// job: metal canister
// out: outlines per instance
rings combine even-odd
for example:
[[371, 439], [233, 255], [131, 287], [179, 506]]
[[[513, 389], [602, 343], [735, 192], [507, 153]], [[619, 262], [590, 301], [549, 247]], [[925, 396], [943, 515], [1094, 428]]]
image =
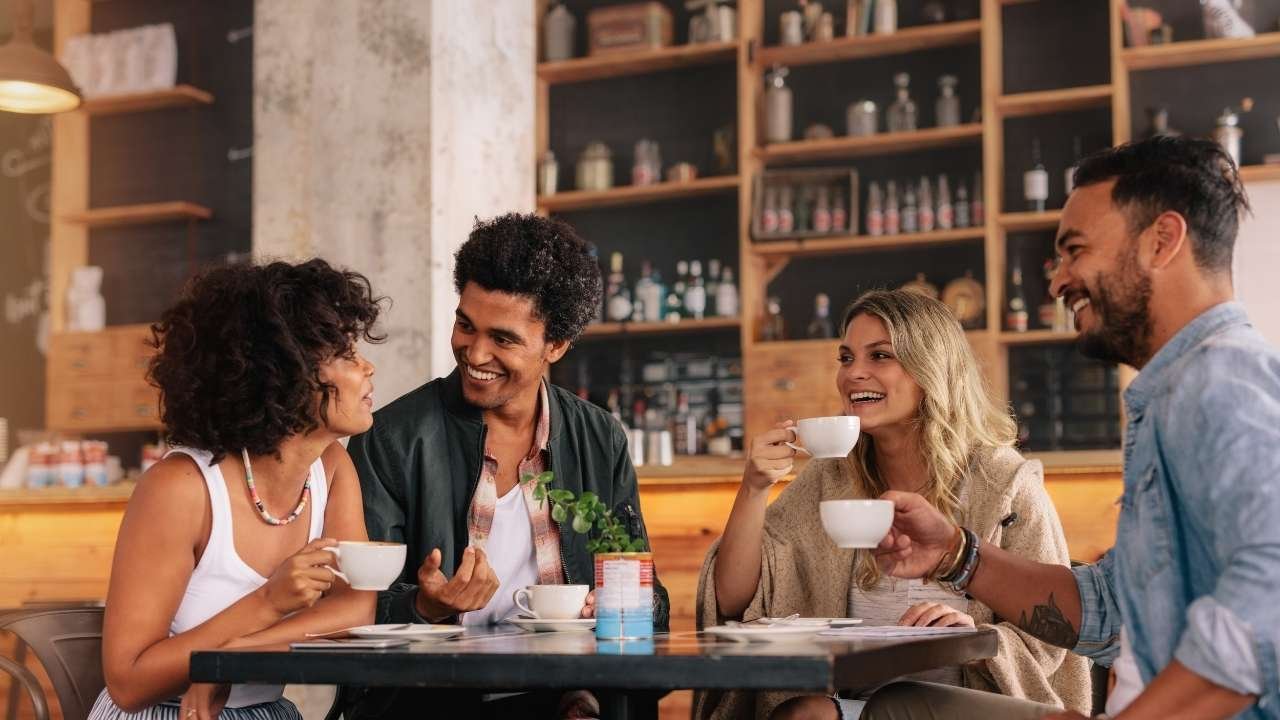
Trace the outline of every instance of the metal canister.
[[1239, 127], [1239, 115], [1231, 108], [1225, 108], [1217, 119], [1217, 124], [1213, 133], [1214, 140], [1221, 145], [1225, 152], [1230, 156], [1237, 167], [1239, 167], [1241, 158], [1241, 143], [1244, 131]]
[[558, 187], [558, 163], [553, 152], [547, 151], [541, 157], [538, 165], [537, 188], [538, 196], [548, 196], [554, 194]]
[[602, 142], [597, 141], [588, 144], [579, 157], [576, 168], [576, 185], [579, 190], [588, 191], [601, 191], [611, 189], [613, 182], [613, 167], [611, 153], [607, 146]]
[[596, 635], [598, 639], [612, 640], [649, 638], [653, 636], [653, 586], [654, 570], [652, 553], [648, 552], [623, 553], [601, 553], [595, 555], [596, 619]]
[[847, 132], [848, 136], [865, 136], [874, 135], [878, 128], [878, 109], [875, 102], [863, 99], [850, 104], [847, 108], [846, 116]]

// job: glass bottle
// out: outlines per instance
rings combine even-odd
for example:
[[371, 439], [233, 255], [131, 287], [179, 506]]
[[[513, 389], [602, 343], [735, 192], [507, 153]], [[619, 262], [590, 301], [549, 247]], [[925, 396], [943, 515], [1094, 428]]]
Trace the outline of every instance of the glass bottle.
[[1028, 210], [1036, 212], [1044, 212], [1048, 195], [1049, 176], [1042, 162], [1039, 138], [1033, 138], [1031, 156], [1032, 167], [1023, 174], [1024, 197], [1027, 203]]
[[573, 57], [574, 41], [574, 32], [576, 21], [574, 17], [562, 2], [556, 2], [544, 17], [543, 24], [543, 42], [544, 60], [550, 62], [567, 60]]
[[673, 323], [677, 323], [681, 321], [684, 316], [683, 298], [682, 293], [678, 291], [674, 283], [666, 294], [665, 307], [663, 318], [666, 322]]
[[812, 199], [812, 191], [809, 185], [802, 185], [799, 189], [797, 200], [794, 205], [794, 229], [798, 232], [806, 232], [812, 229], [812, 212], [813, 208]]
[[678, 260], [676, 266], [676, 278], [673, 284], [672, 291], [677, 294], [681, 302], [682, 315], [688, 317], [688, 308], [684, 305], [688, 285], [689, 273], [689, 269], [688, 262], [684, 260]]
[[884, 216], [884, 234], [889, 235], [897, 235], [901, 230], [901, 215], [899, 209], [899, 204], [896, 183], [890, 179], [886, 186], [886, 194]]
[[887, 113], [888, 131], [893, 132], [913, 131], [917, 129], [917, 108], [915, 103], [910, 97], [909, 90], [910, 74], [901, 71], [894, 76], [894, 82], [896, 89], [896, 99], [889, 107]]
[[807, 337], [813, 339], [827, 339], [835, 337], [835, 329], [830, 317], [830, 299], [825, 293], [818, 293], [815, 297], [814, 314], [807, 327]]
[[1053, 258], [1048, 258], [1043, 265], [1043, 274], [1046, 281], [1045, 288], [1045, 295], [1038, 309], [1038, 317], [1039, 323], [1042, 328], [1057, 330], [1059, 325], [1056, 320], [1057, 308], [1057, 301], [1050, 291], [1052, 280], [1055, 270], [1055, 264]]
[[731, 267], [726, 266], [723, 270], [716, 292], [716, 312], [719, 317], [736, 318], [739, 314], [739, 296], [737, 287], [734, 280], [734, 275]]
[[701, 260], [694, 260], [689, 263], [689, 270], [690, 276], [686, 287], [684, 299], [685, 312], [687, 316], [699, 320], [705, 317], [707, 298], [705, 283], [702, 273], [703, 270]]
[[955, 213], [955, 227], [960, 228], [967, 228], [971, 226], [971, 214], [968, 189], [963, 181], [958, 184], [956, 192]]
[[1006, 316], [1006, 329], [1015, 332], [1026, 332], [1028, 328], [1028, 313], [1023, 286], [1021, 268], [1015, 264], [1012, 271]]
[[936, 217], [932, 190], [927, 177], [921, 176], [919, 184], [918, 198], [919, 214], [919, 232], [932, 232], [936, 226]]
[[1144, 138], [1148, 139], [1160, 136], [1177, 136], [1181, 135], [1180, 131], [1173, 129], [1169, 127], [1169, 111], [1167, 107], [1163, 106], [1157, 107], [1148, 107], [1146, 110], [1149, 120], [1148, 127], [1144, 133]]
[[793, 103], [792, 93], [785, 83], [785, 78], [789, 72], [786, 67], [775, 65], [766, 76], [765, 107], [765, 143], [784, 143], [792, 139], [792, 125]]
[[654, 280], [651, 261], [645, 259], [642, 263], [641, 277], [636, 283], [634, 293], [634, 301], [641, 309], [640, 320], [647, 322], [655, 322], [661, 319], [664, 300], [660, 285]]
[[766, 305], [766, 315], [762, 328], [762, 341], [780, 341], [786, 339], [785, 324], [781, 308], [780, 299], [776, 296], [769, 296]]
[[985, 225], [985, 202], [984, 198], [985, 194], [982, 171], [980, 170], [975, 173], [975, 178], [970, 206], [971, 220], [971, 225], [975, 227], [980, 227]]
[[708, 261], [706, 281], [706, 309], [705, 314], [709, 317], [714, 317], [718, 315], [716, 308], [718, 291], [720, 282], [721, 270], [721, 265], [718, 259], [713, 258]]
[[778, 232], [779, 226], [778, 195], [778, 188], [769, 187], [765, 189], [764, 198], [764, 206], [761, 217], [761, 228], [763, 232], [768, 233]]
[[882, 236], [885, 231], [885, 221], [881, 189], [878, 183], [871, 182], [868, 189], [868, 195], [866, 225], [866, 231], [869, 236]]
[[955, 211], [951, 197], [948, 180], [945, 174], [940, 174], [937, 179], [938, 194], [936, 215], [937, 227], [943, 230], [952, 229], [955, 225]]
[[900, 216], [901, 232], [906, 233], [914, 233], [919, 231], [919, 210], [915, 188], [913, 183], [908, 180], [904, 183], [903, 198]]
[[948, 74], [940, 77], [938, 81], [941, 93], [936, 102], [936, 126], [941, 127], [947, 127], [959, 125], [961, 121], [961, 111], [960, 98], [954, 93], [958, 82], [957, 76]]
[[607, 316], [610, 321], [621, 322], [629, 320], [632, 312], [632, 304], [630, 291], [627, 286], [623, 272], [623, 254], [615, 251], [611, 256], [611, 271], [608, 285], [610, 289], [607, 304]]
[[823, 233], [830, 233], [832, 229], [832, 216], [830, 208], [829, 193], [829, 189], [824, 186], [818, 186], [815, 191], [815, 197], [813, 215], [813, 231]]
[[833, 198], [831, 214], [831, 230], [836, 233], [842, 233], [846, 231], [848, 220], [848, 215], [843, 195], [840, 188], [837, 186], [832, 194]]
[[795, 228], [795, 218], [792, 201], [792, 188], [789, 186], [783, 186], [779, 192], [778, 217], [778, 232], [785, 233], [793, 232]]
[[874, 5], [874, 30], [876, 34], [894, 34], [898, 28], [898, 13], [897, 0], [877, 0]]

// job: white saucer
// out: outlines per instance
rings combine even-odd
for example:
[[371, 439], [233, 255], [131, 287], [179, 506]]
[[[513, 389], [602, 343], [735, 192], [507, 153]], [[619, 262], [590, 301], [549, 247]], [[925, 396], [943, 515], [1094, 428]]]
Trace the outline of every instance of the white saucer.
[[507, 622], [529, 632], [587, 631], [594, 630], [597, 621], [593, 618], [565, 619], [539, 619], [523, 617], [511, 617]]
[[710, 635], [740, 642], [794, 642], [808, 639], [827, 629], [827, 624], [805, 624], [800, 625], [790, 624], [779, 624], [771, 625], [747, 624], [732, 626], [723, 625], [706, 628], [704, 632]]
[[459, 625], [420, 624], [414, 623], [408, 625], [396, 624], [369, 625], [351, 628], [349, 632], [355, 637], [373, 639], [407, 639], [412, 641], [434, 639], [441, 639], [461, 634], [465, 629]]

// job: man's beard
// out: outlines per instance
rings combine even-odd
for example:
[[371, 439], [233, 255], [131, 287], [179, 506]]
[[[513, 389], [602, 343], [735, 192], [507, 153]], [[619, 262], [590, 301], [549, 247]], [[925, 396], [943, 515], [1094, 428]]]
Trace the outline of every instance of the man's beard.
[[1151, 324], [1150, 317], [1150, 301], [1152, 294], [1151, 278], [1139, 268], [1136, 259], [1138, 250], [1134, 247], [1111, 277], [1099, 276], [1096, 292], [1090, 292], [1090, 309], [1098, 320], [1098, 328], [1080, 334], [1078, 348], [1083, 355], [1107, 363], [1120, 363], [1140, 368], [1150, 357]]

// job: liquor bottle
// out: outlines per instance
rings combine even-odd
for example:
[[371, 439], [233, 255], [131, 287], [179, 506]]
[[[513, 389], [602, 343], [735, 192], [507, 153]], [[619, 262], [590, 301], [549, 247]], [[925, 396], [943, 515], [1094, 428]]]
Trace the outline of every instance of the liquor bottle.
[[786, 85], [785, 79], [789, 72], [787, 68], [776, 65], [765, 75], [766, 87], [764, 95], [765, 114], [764, 121], [764, 135], [766, 143], [780, 143], [792, 140], [793, 97], [791, 89]]
[[936, 102], [936, 127], [945, 127], [956, 126], [960, 124], [961, 114], [960, 98], [955, 94], [955, 89], [958, 82], [956, 76], [948, 74], [940, 77], [938, 81], [941, 93]]
[[970, 227], [972, 223], [971, 212], [968, 189], [963, 181], [958, 184], [956, 192], [955, 213], [955, 228], [966, 228]]
[[932, 191], [927, 177], [922, 176], [919, 183], [918, 202], [919, 232], [929, 232], [934, 230], [936, 225], [936, 218]]
[[1074, 136], [1072, 142], [1072, 163], [1068, 166], [1064, 172], [1064, 198], [1070, 195], [1074, 188], [1074, 172], [1082, 157], [1082, 148], [1080, 136]]
[[815, 297], [814, 314], [807, 327], [807, 337], [814, 339], [827, 339], [835, 337], [835, 329], [830, 317], [830, 299], [825, 293], [818, 293]]
[[643, 260], [641, 278], [637, 281], [634, 292], [634, 301], [641, 309], [641, 320], [648, 322], [655, 322], [661, 319], [665, 297], [662, 292], [661, 286], [655, 281], [651, 261]]
[[792, 199], [792, 188], [789, 186], [783, 186], [779, 192], [778, 215], [778, 232], [787, 233], [793, 232], [795, 225], [795, 216], [793, 212]]
[[893, 180], [887, 182], [886, 191], [886, 196], [884, 214], [884, 234], [889, 235], [897, 235], [901, 230], [901, 215], [899, 209], [899, 205], [896, 184]]
[[848, 220], [848, 215], [843, 194], [837, 186], [832, 194], [833, 198], [831, 214], [831, 230], [836, 233], [842, 233], [846, 231]]
[[1015, 332], [1026, 332], [1028, 328], [1028, 313], [1023, 286], [1021, 268], [1015, 264], [1012, 272], [1010, 289], [1008, 295], [1008, 303], [1006, 315], [1006, 325], [1008, 330]]
[[721, 272], [721, 265], [718, 259], [713, 258], [708, 261], [708, 267], [706, 283], [706, 291], [707, 305], [705, 313], [707, 317], [714, 317], [718, 316], [717, 307], [717, 299], [719, 288]]
[[615, 251], [611, 256], [611, 271], [608, 284], [609, 290], [607, 302], [607, 316], [610, 321], [619, 322], [630, 320], [632, 305], [630, 291], [627, 287], [623, 270], [623, 254]]
[[909, 91], [910, 74], [901, 71], [894, 76], [894, 83], [896, 87], [896, 99], [889, 107], [887, 116], [888, 128], [890, 132], [897, 132], [912, 131], [917, 129], [917, 108], [915, 102], [910, 98]]
[[914, 184], [909, 179], [904, 183], [903, 200], [900, 215], [901, 229], [903, 233], [914, 233], [919, 231], [919, 208]]
[[736, 318], [739, 314], [739, 295], [734, 279], [734, 275], [731, 267], [726, 266], [723, 270], [716, 294], [716, 311], [719, 317]]
[[1031, 156], [1032, 168], [1026, 171], [1023, 177], [1024, 195], [1029, 210], [1036, 212], [1045, 212], [1049, 189], [1049, 176], [1042, 162], [1040, 142], [1038, 138], [1033, 138]]
[[1045, 296], [1038, 309], [1038, 320], [1042, 328], [1058, 330], [1056, 321], [1057, 309], [1056, 299], [1050, 292], [1051, 284], [1055, 269], [1055, 261], [1051, 258], [1046, 260], [1043, 266], [1043, 272], [1046, 282], [1046, 289]]
[[975, 173], [975, 178], [970, 206], [971, 224], [974, 227], [980, 227], [985, 225], [985, 193], [982, 173], [980, 170]]
[[829, 190], [826, 186], [819, 186], [816, 191], [813, 215], [813, 229], [815, 232], [830, 233], [832, 229], [832, 214], [830, 209]]
[[678, 323], [683, 319], [684, 315], [683, 298], [682, 293], [678, 291], [674, 284], [668, 291], [666, 295], [665, 306], [663, 320], [670, 323]]
[[672, 429], [674, 452], [681, 455], [695, 455], [701, 453], [700, 430], [697, 416], [690, 412], [687, 393], [680, 392], [678, 396], [676, 411], [673, 418]]
[[685, 313], [689, 317], [700, 320], [705, 317], [707, 302], [706, 286], [702, 274], [702, 264], [700, 260], [694, 260], [689, 263], [690, 277], [685, 291], [684, 300]]
[[764, 205], [761, 217], [761, 227], [763, 232], [768, 233], [778, 232], [779, 226], [778, 197], [778, 189], [773, 187], [765, 188], [764, 199]]
[[948, 180], [945, 174], [940, 174], [937, 180], [938, 192], [936, 218], [938, 228], [945, 230], [955, 228], [955, 210], [952, 204]]
[[673, 285], [672, 289], [678, 296], [681, 302], [682, 312], [687, 318], [687, 309], [684, 305], [688, 283], [688, 273], [689, 271], [688, 262], [684, 260], [678, 260], [676, 266], [676, 279]]
[[646, 322], [658, 322], [664, 319], [667, 290], [659, 271], [654, 270], [651, 276], [654, 285], [648, 290], [649, 294], [646, 298]]
[[807, 185], [801, 185], [794, 206], [794, 230], [799, 233], [808, 231], [812, 229], [812, 209], [813, 209], [811, 188]]
[[879, 184], [875, 182], [871, 182], [868, 189], [868, 204], [866, 222], [866, 233], [871, 236], [882, 236], [885, 231], [885, 220], [881, 190]]
[[783, 317], [779, 297], [772, 296], [767, 299], [766, 310], [766, 316], [762, 328], [762, 341], [781, 341], [786, 339], [785, 322]]

